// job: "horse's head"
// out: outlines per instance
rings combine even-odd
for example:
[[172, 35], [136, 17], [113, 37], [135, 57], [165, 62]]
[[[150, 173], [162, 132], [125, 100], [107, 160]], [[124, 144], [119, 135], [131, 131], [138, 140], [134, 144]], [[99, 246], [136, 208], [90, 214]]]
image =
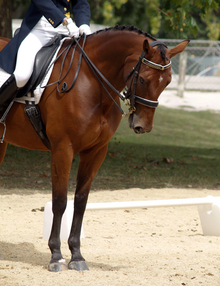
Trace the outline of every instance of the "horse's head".
[[150, 132], [153, 126], [153, 121], [155, 110], [158, 104], [158, 98], [161, 93], [171, 81], [171, 58], [184, 50], [189, 42], [188, 40], [182, 42], [172, 49], [168, 49], [162, 42], [158, 41], [149, 42], [146, 38], [143, 43], [143, 51], [137, 63], [137, 55], [133, 55], [127, 58], [124, 72], [126, 77], [127, 89], [125, 95], [130, 101], [130, 109], [131, 113], [129, 117], [129, 126], [137, 133], [141, 133]]

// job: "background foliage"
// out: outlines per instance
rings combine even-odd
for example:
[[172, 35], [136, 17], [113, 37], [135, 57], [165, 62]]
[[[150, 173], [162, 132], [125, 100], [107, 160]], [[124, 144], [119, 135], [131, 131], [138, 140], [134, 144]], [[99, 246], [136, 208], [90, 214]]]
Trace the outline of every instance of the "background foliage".
[[[88, 0], [91, 8], [92, 23], [101, 24], [109, 26], [113, 26], [117, 24], [122, 25], [134, 25], [156, 37], [161, 38], [191, 38], [215, 40], [220, 40], [220, 0], [136, 0]], [[24, 15], [31, 0], [13, 0], [13, 14], [11, 15], [15, 18], [22, 18]], [[0, 10], [1, 8], [1, 0], [0, 1]]]

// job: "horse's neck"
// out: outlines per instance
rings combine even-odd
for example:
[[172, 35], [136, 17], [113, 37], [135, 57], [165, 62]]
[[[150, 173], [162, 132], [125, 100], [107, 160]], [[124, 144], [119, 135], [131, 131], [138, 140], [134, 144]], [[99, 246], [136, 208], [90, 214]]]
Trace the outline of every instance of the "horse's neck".
[[[128, 34], [122, 32], [117, 34], [117, 32], [112, 32], [112, 34], [104, 36], [103, 37], [99, 39], [97, 37], [97, 42], [96, 47], [94, 47], [95, 51], [97, 54], [100, 61], [106, 61], [113, 60], [115, 64], [121, 65], [121, 63], [124, 63], [125, 59], [139, 48], [140, 50], [143, 47], [139, 45], [140, 41], [141, 40], [137, 41], [138, 37], [135, 33], [134, 35], [137, 37], [128, 37]], [[96, 38], [94, 38], [94, 45], [96, 42]]]
[[[95, 35], [90, 38], [88, 52], [91, 58], [94, 63], [103, 73], [110, 81], [114, 80], [116, 85], [120, 85], [123, 81], [123, 70], [127, 57], [135, 53], [141, 54], [143, 40], [135, 34], [129, 37], [127, 33], [112, 31], [108, 33], [102, 32], [97, 35]], [[123, 88], [123, 85], [118, 88]]]
[[0, 51], [3, 49], [10, 40], [11, 39], [3, 38], [5, 37], [0, 37]]

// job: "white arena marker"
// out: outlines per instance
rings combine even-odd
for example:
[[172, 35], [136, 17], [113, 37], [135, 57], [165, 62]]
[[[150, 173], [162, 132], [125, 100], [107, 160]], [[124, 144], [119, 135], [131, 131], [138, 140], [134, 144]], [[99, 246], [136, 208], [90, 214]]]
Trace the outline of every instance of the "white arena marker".
[[[62, 218], [61, 227], [60, 239], [63, 240], [69, 239], [68, 238], [70, 233], [72, 223], [73, 215], [73, 201], [69, 201], [68, 200], [66, 209]], [[43, 239], [49, 239], [51, 231], [52, 225], [53, 216], [52, 207], [52, 202], [47, 202], [44, 209], [44, 218], [43, 235]], [[81, 234], [81, 238], [85, 238], [84, 233], [83, 227], [82, 225]]]
[[[199, 213], [204, 236], [220, 236], [220, 197], [216, 197], [208, 196], [209, 197], [201, 198], [180, 199], [160, 200], [137, 201], [121, 202], [95, 203], [88, 203], [86, 209], [87, 210], [108, 210], [117, 209], [140, 208], [165, 207], [188, 206], [198, 206]], [[66, 210], [63, 217], [62, 221], [61, 230], [61, 239], [66, 239], [68, 238], [71, 227], [73, 212], [73, 201], [68, 201]], [[44, 225], [43, 236], [44, 239], [48, 239], [50, 235], [53, 214], [52, 213], [52, 203], [50, 202], [45, 205]], [[83, 227], [81, 233], [81, 237], [84, 237]]]
[[136, 208], [141, 208], [162, 207], [182, 206], [201, 205], [209, 205], [213, 203], [214, 202], [214, 198], [210, 196], [211, 197], [203, 198], [182, 199], [158, 200], [138, 201], [121, 202], [117, 202], [99, 203], [88, 203], [86, 209], [89, 210], [94, 210], [115, 209]]

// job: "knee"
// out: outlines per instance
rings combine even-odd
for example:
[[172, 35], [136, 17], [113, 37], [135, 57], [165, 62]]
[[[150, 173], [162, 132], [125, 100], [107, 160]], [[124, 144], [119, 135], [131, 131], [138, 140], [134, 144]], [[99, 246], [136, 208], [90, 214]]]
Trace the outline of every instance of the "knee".
[[30, 75], [20, 74], [19, 75], [15, 73], [14, 73], [16, 81], [17, 87], [20, 88], [24, 87], [28, 81], [30, 77]]

